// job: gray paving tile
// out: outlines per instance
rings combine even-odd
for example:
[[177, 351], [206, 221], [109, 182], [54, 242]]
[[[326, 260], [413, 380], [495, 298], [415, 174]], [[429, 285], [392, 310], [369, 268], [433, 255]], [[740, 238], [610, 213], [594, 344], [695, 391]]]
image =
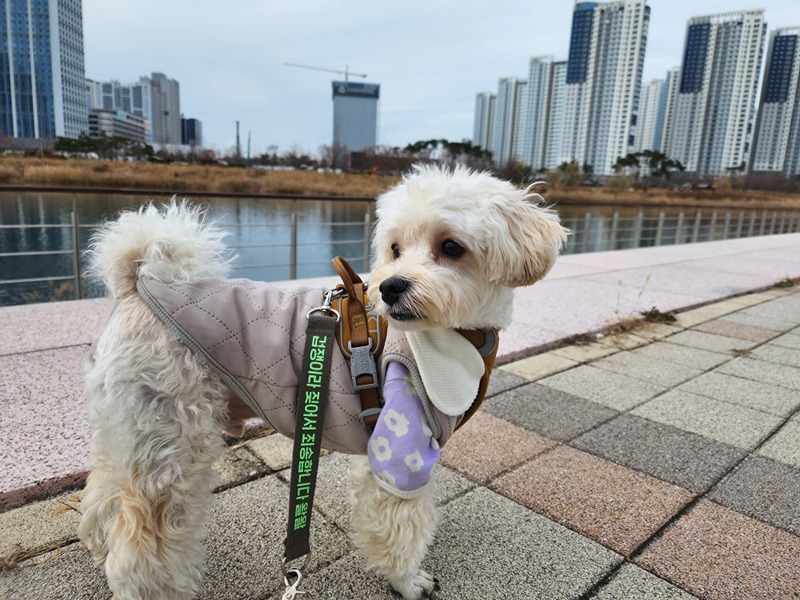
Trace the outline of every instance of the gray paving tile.
[[795, 390], [800, 390], [800, 368], [778, 364], [747, 357], [735, 359], [721, 366], [716, 369], [720, 372], [757, 381], [778, 385]]
[[736, 314], [749, 317], [768, 319], [800, 326], [800, 295], [794, 294], [777, 298], [743, 310]]
[[[496, 597], [501, 589], [503, 597], [550, 600], [577, 598], [589, 590], [622, 560], [619, 555], [541, 516], [534, 514], [518, 504], [484, 488], [477, 489], [445, 506], [435, 543], [423, 568], [428, 565], [441, 581], [442, 589], [436, 598], [481, 600]], [[477, 577], [465, 577], [464, 573], [478, 573]]]
[[[298, 600], [306, 598], [313, 599], [351, 599], [362, 598], [366, 599], [401, 598], [392, 593], [386, 580], [366, 570], [366, 562], [362, 556], [352, 552], [337, 560], [320, 570], [304, 576], [300, 589], [305, 595], [297, 596]], [[282, 590], [270, 596], [268, 600], [282, 600], [284, 593]], [[436, 598], [440, 597], [437, 592]]]
[[[274, 476], [269, 476], [215, 495], [206, 548], [207, 574], [197, 598], [201, 600], [223, 600], [260, 598], [283, 590], [280, 568], [288, 507], [288, 488]], [[49, 561], [34, 568], [13, 569], [6, 577], [0, 577], [0, 598], [19, 599], [105, 599], [110, 597], [102, 568], [94, 565], [89, 553], [82, 544], [75, 544], [60, 551]], [[318, 512], [314, 516], [312, 536], [312, 555], [309, 572], [351, 550], [346, 535]], [[45, 555], [25, 564], [29, 565], [52, 557]]]
[[291, 465], [292, 460], [293, 444], [292, 440], [280, 434], [274, 433], [269, 435], [256, 438], [247, 442], [248, 450], [267, 465], [272, 471], [276, 471], [286, 468]]
[[587, 365], [584, 365], [559, 373], [541, 380], [537, 383], [599, 404], [618, 411], [625, 411], [644, 402], [664, 391], [664, 387], [625, 375]]
[[593, 366], [666, 387], [674, 386], [700, 374], [702, 370], [688, 366], [672, 363], [665, 365], [664, 361], [639, 355], [635, 351], [622, 352], [594, 362]]
[[800, 470], [800, 414], [783, 425], [779, 431], [757, 450], [758, 455], [777, 461]]
[[589, 401], [535, 383], [506, 392], [484, 402], [483, 408], [486, 412], [507, 420], [519, 426], [554, 440], [566, 441], [594, 427], [598, 424], [615, 416], [617, 412]]
[[518, 376], [501, 369], [493, 369], [489, 383], [486, 396], [489, 397], [493, 396], [518, 386], [528, 383], [528, 381]]
[[[578, 598], [622, 560], [620, 556], [545, 518], [534, 514], [515, 503], [480, 487], [445, 507], [433, 546], [421, 567], [440, 580], [440, 588], [434, 596], [440, 600], [483, 600], [497, 597], [501, 589], [503, 597], [548, 600]], [[310, 576], [303, 583], [311, 598], [362, 598], [379, 599], [391, 597], [387, 583], [377, 576], [364, 572], [365, 559], [352, 552]], [[281, 594], [275, 594], [270, 599], [279, 600]]]
[[102, 568], [95, 565], [88, 549], [80, 543], [71, 545], [24, 562], [20, 567], [8, 571], [0, 577], [0, 598], [11, 600], [21, 599], [32, 600], [103, 600], [111, 598], [111, 593], [108, 589]]
[[225, 450], [223, 454], [213, 465], [214, 471], [218, 474], [217, 489], [227, 488], [232, 486], [269, 473], [268, 467], [243, 446]]
[[659, 600], [691, 600], [697, 597], [672, 585], [668, 582], [632, 564], [625, 564], [619, 570], [602, 588], [591, 596], [591, 600], [631, 600], [636, 599]]
[[670, 337], [666, 341], [672, 344], [726, 354], [730, 357], [730, 352], [735, 349], [748, 349], [756, 346], [759, 342], [746, 340], [695, 330], [685, 330]]
[[701, 493], [707, 490], [745, 456], [745, 451], [670, 426], [629, 415], [621, 416], [579, 437], [569, 444], [574, 447], [617, 463], [643, 472], [696, 493]]
[[800, 367], [800, 349], [793, 349], [769, 343], [752, 350], [749, 356], [755, 358], [766, 361], [785, 365], [797, 368]]
[[[318, 474], [317, 490], [315, 497], [315, 507], [344, 531], [349, 531], [352, 512], [348, 496], [349, 490], [350, 456], [338, 453], [333, 453], [321, 459]], [[436, 499], [438, 504], [443, 504], [455, 497], [462, 495], [475, 486], [473, 482], [445, 467], [437, 466], [434, 477], [436, 489]], [[282, 471], [278, 476], [283, 480], [288, 482], [289, 471]]]
[[682, 430], [700, 435], [724, 444], [748, 450], [755, 448], [771, 431], [778, 427], [782, 420], [772, 415], [682, 391], [672, 390], [634, 410], [631, 414], [675, 427]]
[[[208, 538], [206, 542], [207, 560], [207, 573], [198, 598], [205, 600], [225, 600], [263, 597], [283, 590], [280, 566], [283, 555], [283, 541], [285, 537], [289, 495], [287, 486], [275, 476], [268, 476], [215, 495]], [[309, 572], [317, 570], [319, 566], [344, 555], [351, 550], [346, 534], [316, 510], [313, 517], [311, 538], [312, 550]]]
[[36, 552], [49, 548], [77, 541], [76, 529], [80, 520], [80, 494], [76, 492], [67, 492], [56, 497], [38, 502], [34, 502], [0, 514], [0, 557], [8, 557], [20, 551]]
[[724, 374], [718, 371], [711, 371], [680, 385], [677, 390], [689, 392], [780, 416], [785, 417], [791, 414], [800, 404], [800, 394], [793, 390], [783, 387]]
[[790, 332], [783, 335], [777, 337], [770, 341], [770, 343], [779, 346], [786, 348], [795, 349], [800, 349], [800, 335]]
[[739, 311], [726, 315], [720, 319], [720, 321], [753, 327], [766, 330], [777, 331], [783, 331], [795, 323], [785, 320], [767, 317], [754, 314], [743, 311]]
[[694, 348], [689, 352], [685, 347], [673, 344], [667, 341], [662, 341], [634, 350], [632, 354], [658, 361], [663, 361], [705, 370], [713, 368], [725, 362], [730, 359], [730, 355], [722, 354], [718, 352]]
[[800, 470], [765, 458], [755, 456], [748, 459], [708, 495], [709, 499], [793, 533], [800, 534]]

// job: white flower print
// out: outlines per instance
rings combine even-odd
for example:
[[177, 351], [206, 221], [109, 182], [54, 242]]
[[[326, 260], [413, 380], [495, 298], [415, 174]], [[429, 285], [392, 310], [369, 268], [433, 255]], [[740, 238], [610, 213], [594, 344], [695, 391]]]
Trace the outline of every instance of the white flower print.
[[389, 442], [384, 436], [380, 436], [370, 440], [369, 444], [371, 452], [376, 461], [381, 462], [387, 461], [391, 459], [392, 454]]
[[424, 462], [418, 450], [415, 450], [413, 454], [408, 455], [404, 460], [405, 463], [412, 472], [419, 472], [422, 468], [424, 466]]
[[409, 429], [409, 420], [405, 415], [393, 409], [388, 409], [385, 416], [383, 418], [385, 424], [388, 429], [394, 433], [397, 437], [401, 437], [407, 434]]

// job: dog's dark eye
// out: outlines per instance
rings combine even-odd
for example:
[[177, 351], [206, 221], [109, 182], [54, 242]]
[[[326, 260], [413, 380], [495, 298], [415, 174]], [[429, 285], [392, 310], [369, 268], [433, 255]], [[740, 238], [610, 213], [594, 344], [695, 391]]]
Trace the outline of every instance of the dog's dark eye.
[[461, 245], [454, 241], [448, 239], [443, 242], [441, 246], [441, 251], [447, 256], [451, 258], [458, 258], [464, 254], [465, 250]]
[[397, 259], [399, 258], [401, 253], [400, 250], [399, 245], [395, 243], [396, 244], [392, 244], [391, 249], [394, 258]]

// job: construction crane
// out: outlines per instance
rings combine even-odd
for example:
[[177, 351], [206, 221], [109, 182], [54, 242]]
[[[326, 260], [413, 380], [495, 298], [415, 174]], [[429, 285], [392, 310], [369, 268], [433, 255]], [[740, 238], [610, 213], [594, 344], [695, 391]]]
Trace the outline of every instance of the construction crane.
[[315, 70], [336, 73], [344, 76], [345, 81], [348, 81], [350, 76], [365, 78], [367, 77], [367, 74], [355, 73], [351, 72], [347, 64], [344, 71], [340, 70], [299, 64], [291, 63], [284, 63], [284, 67], [285, 66]]

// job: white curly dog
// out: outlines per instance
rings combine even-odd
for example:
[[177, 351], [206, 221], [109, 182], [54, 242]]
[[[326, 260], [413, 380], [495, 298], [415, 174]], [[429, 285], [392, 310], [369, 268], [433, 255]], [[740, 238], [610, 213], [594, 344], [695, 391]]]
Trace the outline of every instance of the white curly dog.
[[[89, 253], [91, 274], [103, 280], [116, 303], [108, 323], [94, 345], [85, 383], [91, 427], [91, 470], [83, 499], [79, 535], [104, 569], [110, 589], [119, 600], [188, 599], [196, 594], [204, 572], [204, 534], [214, 483], [211, 464], [223, 453], [222, 431], [240, 431], [243, 421], [257, 414], [231, 390], [231, 385], [154, 313], [136, 284], [201, 287], [227, 278], [232, 262], [222, 240], [224, 233], [205, 218], [203, 211], [185, 202], [173, 202], [161, 208], [150, 205], [102, 226], [94, 237]], [[390, 455], [369, 430], [371, 454], [353, 458], [351, 489], [353, 499], [352, 540], [373, 572], [380, 573], [405, 600], [429, 597], [438, 583], [420, 568], [435, 531], [438, 516], [428, 480], [438, 455], [442, 426], [431, 419], [431, 404], [452, 416], [452, 403], [463, 413], [475, 397], [452, 398], [464, 393], [460, 372], [475, 373], [474, 357], [430, 358], [432, 346], [451, 344], [450, 332], [459, 329], [504, 328], [511, 321], [513, 288], [535, 283], [549, 271], [567, 234], [554, 211], [545, 207], [539, 195], [488, 174], [462, 167], [417, 166], [401, 182], [378, 198], [373, 247], [374, 264], [367, 291], [371, 306], [388, 321], [389, 329], [408, 337], [425, 386], [445, 385], [442, 391], [427, 390], [428, 404], [420, 410], [425, 391], [409, 385], [409, 370], [382, 370], [384, 396], [389, 397], [389, 378], [398, 378], [404, 384], [396, 387], [410, 411], [422, 416], [423, 447], [415, 462], [404, 461], [424, 480], [403, 480], [390, 470], [404, 465], [375, 466]], [[384, 420], [391, 431], [396, 433], [397, 421]], [[437, 373], [453, 367], [459, 374]]]

